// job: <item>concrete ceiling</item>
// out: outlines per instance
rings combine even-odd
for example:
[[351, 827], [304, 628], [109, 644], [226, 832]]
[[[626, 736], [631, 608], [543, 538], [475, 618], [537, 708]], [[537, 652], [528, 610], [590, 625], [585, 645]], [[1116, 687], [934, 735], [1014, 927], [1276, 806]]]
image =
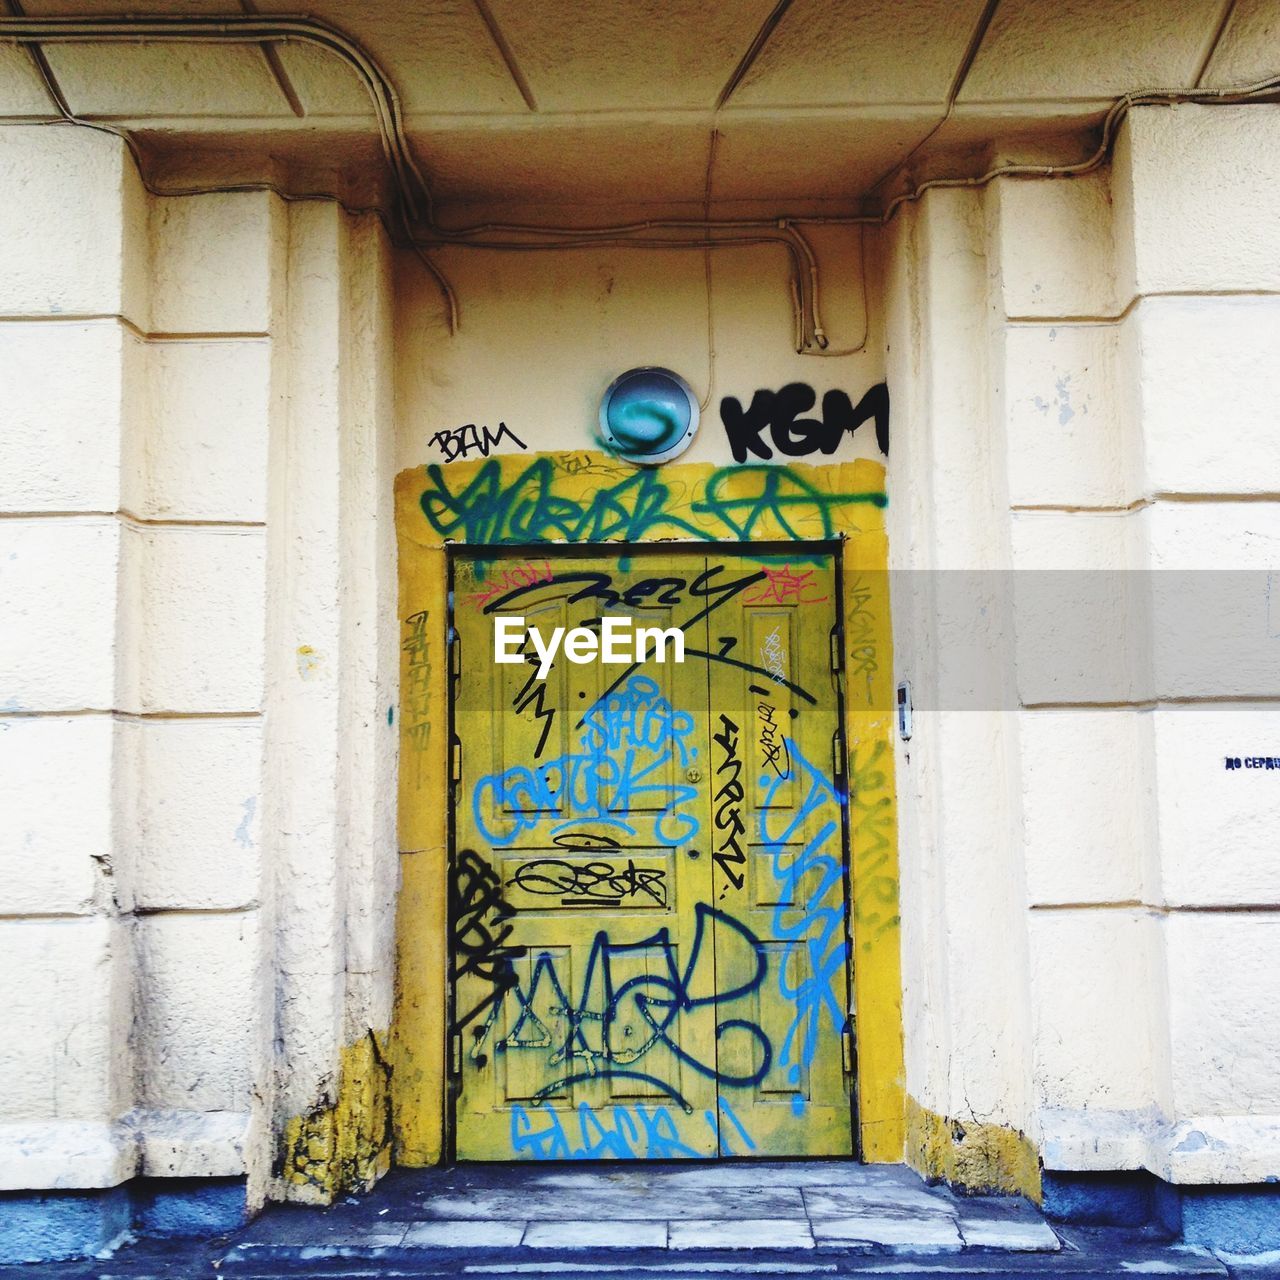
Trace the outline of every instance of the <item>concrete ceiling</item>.
[[[1233, 85], [1280, 71], [1280, 0], [670, 0], [375, 0], [359, 5], [319, 0], [307, 12], [346, 33], [374, 59], [401, 102], [406, 135], [430, 182], [438, 207], [647, 205], [701, 209], [706, 194], [712, 131], [718, 133], [710, 192], [715, 203], [790, 212], [854, 208], [886, 189], [909, 159], [914, 171], [1021, 144], [1074, 159], [1110, 102], [1128, 90]], [[29, 119], [55, 116], [49, 85], [78, 117], [119, 127], [138, 138], [155, 171], [174, 182], [270, 179], [296, 187], [340, 185], [348, 199], [378, 188], [382, 164], [369, 97], [351, 67], [329, 51], [298, 43], [98, 43], [85, 41], [28, 47], [0, 44], [0, 116]], [[12, 16], [228, 15], [228, 31], [247, 16], [299, 13], [284, 0], [98, 0], [0, 0]]]

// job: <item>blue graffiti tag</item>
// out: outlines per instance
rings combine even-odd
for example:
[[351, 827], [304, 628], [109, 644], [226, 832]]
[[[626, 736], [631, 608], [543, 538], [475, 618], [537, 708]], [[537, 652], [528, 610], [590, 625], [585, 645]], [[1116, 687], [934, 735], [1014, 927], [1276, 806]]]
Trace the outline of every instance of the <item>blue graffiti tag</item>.
[[[682, 1142], [678, 1120], [665, 1105], [616, 1105], [595, 1110], [585, 1101], [576, 1108], [578, 1134], [571, 1138], [559, 1113], [548, 1103], [542, 1103], [533, 1116], [519, 1103], [511, 1111], [511, 1143], [514, 1154], [536, 1160], [652, 1159], [699, 1158], [705, 1154]], [[741, 1137], [747, 1151], [755, 1151], [757, 1147], [728, 1103], [722, 1100], [717, 1105]], [[714, 1112], [708, 1109], [702, 1114], [706, 1124], [717, 1140], [721, 1154], [732, 1154]], [[545, 1126], [535, 1129], [535, 1119], [546, 1120]]]
[[[722, 1098], [717, 1103], [720, 1110], [736, 1130], [748, 1152], [757, 1151], [757, 1146], [727, 1100]], [[732, 1143], [727, 1130], [724, 1126], [719, 1126], [719, 1151], [721, 1155], [733, 1155]], [[712, 1112], [704, 1113], [709, 1124], [713, 1122]]]
[[636, 834], [628, 816], [641, 811], [652, 821], [655, 841], [672, 845], [694, 838], [700, 826], [693, 814], [678, 812], [680, 806], [696, 799], [697, 789], [665, 780], [675, 760], [685, 767], [697, 751], [687, 743], [695, 727], [691, 714], [675, 710], [652, 678], [634, 675], [620, 688], [603, 697], [585, 716], [578, 750], [532, 767], [521, 765], [478, 779], [472, 799], [476, 828], [496, 847], [506, 846], [550, 816], [556, 821], [552, 835], [586, 819]]
[[549, 1123], [535, 1131], [532, 1118], [522, 1105], [516, 1104], [511, 1111], [511, 1141], [514, 1154], [538, 1160], [587, 1159], [659, 1159], [696, 1157], [701, 1154], [680, 1141], [677, 1124], [666, 1106], [656, 1106], [651, 1110], [638, 1103], [632, 1108], [616, 1106], [594, 1110], [584, 1101], [577, 1109], [579, 1136], [576, 1142], [567, 1134], [560, 1117], [551, 1105], [542, 1103], [541, 1111]]
[[[793, 739], [784, 739], [793, 765], [791, 776], [804, 797], [779, 831], [771, 826], [789, 814], [774, 797], [788, 779], [777, 777], [760, 779], [767, 793], [759, 814], [759, 834], [780, 892], [773, 918], [774, 934], [787, 945], [778, 970], [779, 992], [793, 1007], [794, 1015], [779, 1051], [779, 1065], [786, 1066], [789, 1080], [799, 1086], [818, 1049], [825, 1009], [837, 1036], [845, 1029], [845, 1015], [837, 989], [845, 971], [847, 949], [841, 888], [843, 873], [840, 842], [840, 797], [827, 777], [806, 759]], [[813, 833], [805, 839], [805, 827], [816, 817]], [[795, 963], [802, 956], [806, 964]]]

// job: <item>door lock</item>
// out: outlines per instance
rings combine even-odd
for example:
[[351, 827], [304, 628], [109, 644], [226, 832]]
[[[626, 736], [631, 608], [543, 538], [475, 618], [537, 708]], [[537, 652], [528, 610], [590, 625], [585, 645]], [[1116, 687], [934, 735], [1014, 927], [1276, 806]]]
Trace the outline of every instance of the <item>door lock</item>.
[[686, 778], [688, 782], [693, 783], [701, 782], [702, 777], [701, 770], [695, 767], [689, 767], [686, 772]]
[[686, 852], [689, 858], [695, 860], [701, 858], [701, 852], [696, 849], [690, 849]]

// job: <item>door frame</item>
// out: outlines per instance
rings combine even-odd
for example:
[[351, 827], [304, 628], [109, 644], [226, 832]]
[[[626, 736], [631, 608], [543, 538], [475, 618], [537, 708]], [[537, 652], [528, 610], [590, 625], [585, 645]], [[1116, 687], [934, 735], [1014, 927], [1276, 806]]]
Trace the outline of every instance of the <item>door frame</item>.
[[[456, 815], [461, 779], [453, 763], [460, 748], [456, 720], [457, 688], [456, 573], [458, 562], [490, 559], [563, 561], [593, 559], [631, 559], [682, 553], [711, 555], [713, 546], [729, 556], [802, 559], [807, 551], [832, 556], [835, 591], [833, 606], [832, 650], [838, 744], [832, 744], [833, 785], [839, 797], [843, 937], [845, 945], [843, 1005], [846, 1012], [840, 1051], [847, 1064], [849, 1120], [853, 1157], [824, 1157], [862, 1162], [865, 1158], [859, 1111], [858, 1044], [854, 976], [856, 951], [854, 925], [854, 880], [852, 860], [848, 756], [848, 720], [846, 700], [844, 564], [846, 537], [815, 540], [709, 542], [705, 540], [679, 539], [633, 543], [615, 541], [511, 544], [473, 544], [452, 542], [445, 544], [447, 737], [446, 882], [452, 885], [458, 856]], [[455, 984], [452, 975], [455, 922], [453, 893], [446, 896], [443, 1037], [443, 1159], [447, 1165], [457, 1164], [457, 1106], [461, 1090], [461, 1072], [454, 1067]], [[787, 1156], [710, 1156], [706, 1162], [783, 1159]], [[661, 1163], [639, 1159], [634, 1163]]]
[[445, 962], [448, 756], [446, 630], [446, 549], [459, 543], [496, 550], [519, 546], [539, 550], [589, 543], [614, 549], [656, 542], [783, 544], [842, 539], [845, 646], [845, 742], [855, 955], [858, 1139], [865, 1162], [900, 1163], [906, 1158], [908, 1127], [918, 1128], [918, 1108], [907, 1107], [896, 775], [894, 667], [884, 464], [869, 458], [725, 465], [678, 460], [659, 468], [635, 469], [596, 449], [573, 451], [537, 450], [405, 467], [395, 479], [399, 647], [397, 822], [400, 876], [396, 899], [395, 980], [387, 1046], [394, 1161], [409, 1168], [437, 1165], [445, 1158]]

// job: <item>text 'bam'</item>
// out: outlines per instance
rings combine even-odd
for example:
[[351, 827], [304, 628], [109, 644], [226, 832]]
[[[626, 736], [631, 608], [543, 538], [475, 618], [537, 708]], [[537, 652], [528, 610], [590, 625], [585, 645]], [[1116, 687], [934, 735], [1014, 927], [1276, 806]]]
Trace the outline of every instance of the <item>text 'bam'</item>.
[[684, 634], [680, 628], [633, 627], [633, 620], [627, 616], [604, 616], [599, 619], [599, 629], [583, 626], [553, 628], [547, 641], [535, 626], [526, 626], [524, 617], [495, 616], [494, 661], [501, 664], [521, 663], [529, 659], [529, 645], [538, 657], [537, 678], [545, 680], [560, 650], [574, 664], [585, 664], [596, 660], [610, 664], [637, 664], [646, 661], [651, 647], [654, 660], [659, 663], [667, 662], [667, 645], [671, 645], [671, 660], [679, 664], [684, 662]]

